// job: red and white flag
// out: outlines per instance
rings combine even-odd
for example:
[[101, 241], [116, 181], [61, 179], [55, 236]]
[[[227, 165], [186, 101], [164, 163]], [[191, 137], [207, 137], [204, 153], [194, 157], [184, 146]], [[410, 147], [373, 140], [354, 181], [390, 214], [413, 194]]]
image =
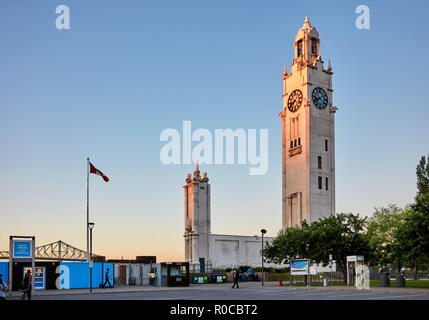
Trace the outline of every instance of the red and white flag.
[[89, 162], [90, 168], [90, 173], [91, 173], [101, 176], [104, 180], [106, 182], [110, 181], [108, 180], [110, 179], [101, 172], [101, 171], [96, 168]]

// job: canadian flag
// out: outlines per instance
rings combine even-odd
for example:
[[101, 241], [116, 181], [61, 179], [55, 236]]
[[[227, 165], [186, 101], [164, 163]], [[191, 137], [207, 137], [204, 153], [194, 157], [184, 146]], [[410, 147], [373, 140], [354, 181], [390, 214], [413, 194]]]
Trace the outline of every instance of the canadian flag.
[[104, 180], [106, 182], [110, 181], [108, 180], [110, 179], [101, 172], [101, 171], [96, 168], [89, 162], [90, 168], [90, 173], [91, 173], [101, 176]]

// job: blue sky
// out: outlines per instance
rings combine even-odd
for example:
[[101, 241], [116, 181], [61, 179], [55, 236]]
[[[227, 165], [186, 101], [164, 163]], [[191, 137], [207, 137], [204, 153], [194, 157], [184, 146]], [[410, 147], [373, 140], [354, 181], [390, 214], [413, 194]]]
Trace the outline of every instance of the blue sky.
[[[321, 54], [324, 60], [331, 59], [333, 70], [334, 104], [339, 107], [336, 117], [336, 212], [352, 212], [370, 216], [374, 207], [395, 203], [401, 206], [411, 202], [415, 194], [415, 168], [421, 156], [428, 153], [428, 103], [425, 97], [429, 67], [426, 25], [427, 1], [355, 0], [327, 1], [97, 1], [56, 1], [2, 1], [0, 5], [0, 146], [0, 250], [7, 250], [9, 234], [36, 235], [38, 245], [60, 240], [85, 248], [86, 156], [111, 179], [107, 184], [96, 176], [91, 176], [91, 219], [96, 222], [94, 252], [114, 257], [156, 254], [161, 259], [182, 260], [184, 255], [183, 243], [183, 187], [186, 174], [194, 169], [191, 165], [163, 166], [159, 159], [161, 131], [167, 128], [181, 129], [183, 120], [191, 120], [193, 128], [269, 129], [269, 169], [265, 176], [248, 176], [248, 165], [202, 165], [212, 182], [212, 231], [217, 233], [254, 235], [263, 227], [273, 236], [281, 228], [281, 123], [278, 113], [282, 108], [282, 65], [292, 63], [294, 38], [307, 14], [321, 36]], [[367, 4], [371, 11], [371, 30], [355, 29], [355, 8], [360, 4]], [[71, 30], [55, 29], [56, 7], [62, 4], [70, 6]]]

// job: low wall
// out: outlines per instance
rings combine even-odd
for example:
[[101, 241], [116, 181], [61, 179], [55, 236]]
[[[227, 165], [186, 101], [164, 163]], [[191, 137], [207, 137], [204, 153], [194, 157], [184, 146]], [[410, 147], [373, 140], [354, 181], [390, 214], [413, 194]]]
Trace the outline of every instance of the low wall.
[[[262, 241], [261, 237], [249, 236], [232, 235], [210, 234], [210, 262], [212, 265], [213, 269], [232, 268], [243, 266], [262, 267], [262, 259], [261, 255]], [[287, 265], [282, 265], [264, 262], [264, 267], [272, 267], [279, 268], [284, 267]], [[264, 242], [272, 242], [274, 238], [272, 237], [264, 237]]]

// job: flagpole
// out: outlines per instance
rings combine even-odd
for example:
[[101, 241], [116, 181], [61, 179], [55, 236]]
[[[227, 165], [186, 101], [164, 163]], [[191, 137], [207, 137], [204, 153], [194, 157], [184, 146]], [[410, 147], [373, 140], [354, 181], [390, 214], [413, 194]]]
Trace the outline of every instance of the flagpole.
[[90, 259], [89, 254], [89, 227], [88, 229], [89, 221], [89, 156], [87, 159], [87, 221], [86, 225], [87, 241], [87, 261], [89, 262]]

